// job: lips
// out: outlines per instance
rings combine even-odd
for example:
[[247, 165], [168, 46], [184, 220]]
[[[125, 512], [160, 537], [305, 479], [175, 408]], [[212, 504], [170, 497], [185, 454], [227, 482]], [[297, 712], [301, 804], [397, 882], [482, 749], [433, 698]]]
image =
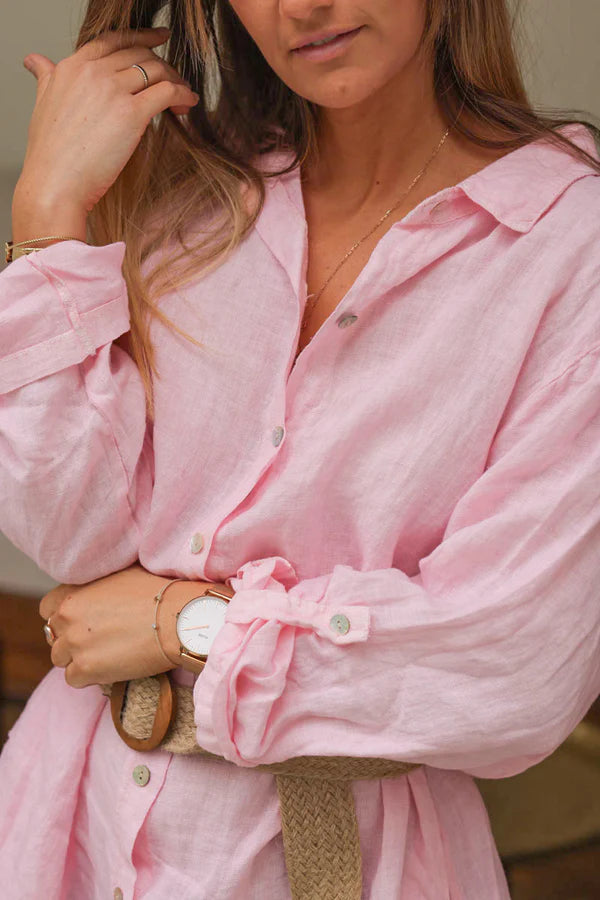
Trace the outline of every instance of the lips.
[[[359, 30], [359, 28], [346, 28], [333, 31], [322, 32], [312, 35], [301, 43], [295, 45], [292, 49], [293, 51], [305, 48], [315, 42], [325, 41], [329, 42], [331, 39], [340, 37], [354, 32]], [[323, 44], [319, 46], [327, 46]]]

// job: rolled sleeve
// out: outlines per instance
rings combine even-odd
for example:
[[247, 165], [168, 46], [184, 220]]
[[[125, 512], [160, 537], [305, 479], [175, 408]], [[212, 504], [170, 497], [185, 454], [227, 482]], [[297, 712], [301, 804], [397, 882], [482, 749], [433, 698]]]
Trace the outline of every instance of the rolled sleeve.
[[[600, 607], [597, 588], [600, 572], [600, 347], [574, 361], [562, 374], [507, 409], [491, 446], [485, 471], [456, 504], [440, 544], [420, 561], [418, 574], [410, 576], [395, 567], [362, 572], [342, 563], [325, 575], [298, 582], [292, 566], [280, 558], [250, 562], [241, 581], [229, 580], [234, 589], [240, 588], [194, 688], [198, 744], [245, 767], [305, 755], [338, 755], [379, 757], [465, 771], [472, 776], [498, 778], [517, 774], [552, 753], [577, 725], [600, 692]], [[334, 640], [326, 622], [337, 613], [347, 616], [355, 641]]]
[[70, 240], [51, 245], [38, 252], [17, 258], [0, 273], [0, 393], [5, 393], [82, 361], [102, 346], [129, 330], [130, 319], [126, 283], [121, 269], [125, 250], [125, 242], [117, 242], [102, 246], [92, 246], [80, 241]]

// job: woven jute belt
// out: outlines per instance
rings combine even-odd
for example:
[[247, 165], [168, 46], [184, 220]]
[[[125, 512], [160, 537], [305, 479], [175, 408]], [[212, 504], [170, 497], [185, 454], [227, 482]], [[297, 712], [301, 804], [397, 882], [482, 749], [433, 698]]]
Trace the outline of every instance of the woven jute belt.
[[[293, 900], [362, 900], [362, 863], [357, 821], [350, 781], [362, 779], [381, 779], [401, 776], [422, 765], [379, 758], [333, 756], [298, 756], [281, 762], [255, 765], [252, 769], [274, 773], [278, 793], [286, 867]], [[174, 683], [164, 673], [155, 676], [100, 686], [103, 693], [111, 698], [113, 721], [122, 738], [135, 749], [150, 749], [154, 745], [168, 752], [206, 756], [233, 765], [231, 761], [205, 750], [197, 744], [194, 718], [193, 687]], [[161, 717], [165, 727], [156, 731]]]

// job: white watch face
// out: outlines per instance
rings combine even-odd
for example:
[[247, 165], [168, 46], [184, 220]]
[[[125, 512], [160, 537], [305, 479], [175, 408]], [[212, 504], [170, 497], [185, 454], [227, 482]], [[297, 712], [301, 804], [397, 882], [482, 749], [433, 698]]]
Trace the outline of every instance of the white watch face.
[[180, 643], [190, 652], [202, 655], [207, 655], [217, 634], [223, 625], [228, 604], [222, 599], [208, 595], [195, 598], [188, 602], [178, 614], [176, 628]]

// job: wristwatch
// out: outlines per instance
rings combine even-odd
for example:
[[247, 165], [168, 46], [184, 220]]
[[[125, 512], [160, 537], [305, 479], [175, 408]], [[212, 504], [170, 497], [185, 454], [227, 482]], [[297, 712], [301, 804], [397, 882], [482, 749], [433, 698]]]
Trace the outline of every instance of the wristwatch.
[[224, 624], [227, 607], [233, 593], [229, 595], [213, 587], [207, 587], [202, 594], [188, 601], [176, 615], [176, 631], [180, 642], [179, 653], [181, 657], [193, 663], [194, 670], [199, 673], [203, 670], [211, 647], [218, 632]]

